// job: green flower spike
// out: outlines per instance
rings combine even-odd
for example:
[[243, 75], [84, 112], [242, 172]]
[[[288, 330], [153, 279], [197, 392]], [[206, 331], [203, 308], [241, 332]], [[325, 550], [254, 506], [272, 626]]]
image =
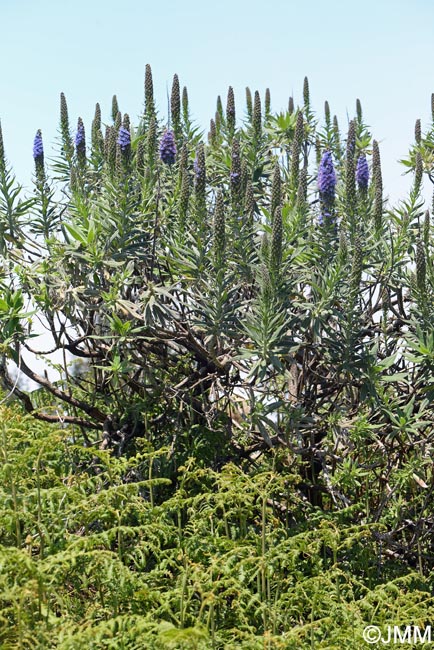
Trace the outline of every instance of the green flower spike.
[[363, 120], [363, 116], [361, 103], [360, 99], [357, 99], [356, 102], [356, 109], [357, 121], [359, 125], [362, 124]]
[[423, 175], [423, 163], [422, 158], [420, 152], [417, 152], [416, 157], [415, 175], [414, 180], [414, 192], [416, 195], [419, 194], [421, 188]]
[[301, 111], [298, 111], [296, 124], [292, 146], [291, 159], [291, 187], [295, 192], [298, 186], [299, 172], [300, 158], [303, 142], [304, 128], [303, 115]]
[[173, 128], [177, 140], [180, 136], [181, 128], [181, 109], [180, 86], [178, 76], [176, 73], [173, 78], [170, 104], [171, 108], [171, 115]]
[[112, 103], [111, 114], [113, 122], [115, 122], [119, 111], [119, 109], [117, 97], [116, 95], [113, 95], [112, 99]]
[[217, 142], [217, 133], [215, 121], [212, 118], [210, 121], [210, 128], [208, 136], [208, 140], [211, 145], [211, 146], [215, 146]]
[[265, 116], [268, 117], [269, 117], [271, 109], [271, 96], [270, 89], [268, 88], [266, 88], [265, 95]]
[[303, 97], [304, 105], [307, 110], [309, 110], [310, 102], [310, 95], [308, 78], [306, 77], [304, 78], [303, 87]]
[[189, 103], [187, 87], [185, 86], [184, 85], [182, 92], [182, 106], [183, 118], [185, 123], [188, 123], [189, 119]]
[[426, 210], [424, 219], [423, 232], [423, 239], [426, 247], [428, 248], [430, 240], [430, 215], [429, 210]]
[[330, 128], [331, 122], [331, 116], [330, 111], [329, 102], [326, 100], [324, 104], [324, 108], [325, 120], [327, 128]]
[[226, 119], [229, 137], [232, 138], [235, 131], [236, 114], [235, 107], [235, 101], [233, 88], [230, 86], [228, 90], [227, 101], [226, 115]]
[[145, 73], [145, 81], [144, 85], [145, 95], [145, 111], [149, 118], [149, 116], [154, 113], [154, 99], [153, 82], [151, 66], [148, 64], [146, 64]]
[[62, 142], [62, 151], [67, 160], [71, 161], [73, 154], [74, 149], [73, 146], [70, 131], [67, 102], [63, 91], [60, 96], [60, 127]]
[[421, 142], [421, 120], [419, 119], [417, 119], [415, 123], [415, 138], [416, 144], [420, 144]]
[[294, 112], [295, 107], [294, 106], [294, 101], [292, 96], [290, 96], [288, 102], [288, 113], [292, 115]]
[[249, 87], [246, 87], [245, 92], [246, 90], [246, 100], [247, 114], [249, 118], [250, 122], [251, 121], [253, 112], [253, 108], [252, 97], [251, 91]]
[[254, 100], [253, 110], [252, 123], [254, 135], [254, 139], [257, 144], [259, 143], [261, 137], [262, 125], [262, 116], [260, 95], [258, 91], [255, 91]]

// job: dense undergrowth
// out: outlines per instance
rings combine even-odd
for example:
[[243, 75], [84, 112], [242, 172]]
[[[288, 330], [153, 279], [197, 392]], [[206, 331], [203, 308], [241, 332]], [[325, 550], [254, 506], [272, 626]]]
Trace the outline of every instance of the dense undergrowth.
[[[33, 150], [35, 169], [33, 196], [25, 196], [7, 161], [0, 130], [0, 376], [6, 390], [1, 413], [0, 619], [2, 648], [219, 648], [362, 649], [365, 625], [429, 625], [433, 618], [434, 313], [433, 225], [421, 189], [434, 180], [434, 94], [427, 129], [417, 119], [414, 140], [403, 163], [413, 179], [409, 194], [393, 207], [386, 203], [378, 144], [365, 121], [360, 101], [343, 132], [326, 101], [323, 119], [312, 109], [307, 78], [299, 107], [291, 96], [286, 110], [274, 113], [268, 89], [264, 98], [247, 88], [245, 111], [237, 114], [233, 89], [229, 87], [225, 109], [219, 96], [206, 143], [192, 119], [187, 95], [174, 75], [168, 123], [157, 114], [150, 66], [146, 68], [144, 107], [135, 126], [113, 96], [112, 113], [105, 126], [98, 103], [88, 144], [81, 118], [72, 137], [66, 100], [62, 93], [58, 156], [47, 166], [41, 132], [37, 130]], [[38, 371], [34, 350], [55, 375]], [[39, 390], [27, 391], [22, 377], [37, 383]]]
[[434, 619], [433, 579], [414, 570], [398, 558], [382, 553], [381, 534], [387, 530], [388, 521], [355, 523], [366, 506], [364, 500], [342, 510], [322, 512], [301, 499], [294, 487], [299, 477], [276, 471], [277, 452], [250, 474], [230, 463], [217, 471], [201, 466], [192, 458], [179, 469], [175, 481], [164, 477], [165, 450], [154, 451], [146, 442], [129, 459], [115, 457], [110, 452], [85, 448], [74, 440], [72, 431], [36, 422], [16, 408], [2, 408], [0, 547], [0, 644], [2, 648], [56, 649], [233, 648], [337, 649], [358, 650], [365, 647], [361, 633], [366, 625], [409, 624], [424, 626]]

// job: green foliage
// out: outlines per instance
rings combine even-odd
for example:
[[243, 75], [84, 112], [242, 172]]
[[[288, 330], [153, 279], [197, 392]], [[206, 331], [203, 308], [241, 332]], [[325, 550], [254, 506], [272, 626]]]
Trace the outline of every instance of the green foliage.
[[[286, 453], [274, 452], [271, 465], [266, 459], [248, 473], [230, 463], [217, 472], [200, 466], [192, 457], [178, 469], [174, 484], [161, 476], [169, 449], [154, 451], [146, 442], [128, 459], [74, 442], [76, 432], [38, 423], [16, 409], [1, 407], [2, 431], [0, 467], [1, 484], [0, 547], [0, 643], [2, 648], [115, 649], [249, 648], [321, 649], [342, 646], [359, 650], [362, 646], [362, 629], [367, 625], [430, 623], [434, 614], [431, 576], [425, 578], [410, 570], [394, 554], [384, 554], [387, 522], [394, 515], [386, 512], [377, 523], [354, 523], [361, 502], [327, 513], [318, 511], [297, 493], [298, 476], [282, 466], [287, 463]], [[334, 479], [354, 486], [365, 482], [367, 473], [342, 466]], [[396, 470], [391, 476], [397, 504], [405, 493], [405, 482]], [[363, 436], [369, 423], [359, 420], [357, 436]]]
[[[379, 145], [366, 126], [359, 100], [344, 135], [326, 102], [324, 124], [313, 111], [307, 78], [300, 107], [290, 98], [287, 111], [272, 113], [268, 91], [263, 109], [259, 92], [246, 91], [247, 115], [240, 125], [232, 87], [224, 110], [220, 96], [207, 145], [192, 121], [187, 91], [174, 76], [168, 130], [155, 105], [151, 68], [146, 66], [144, 110], [136, 125], [120, 109], [115, 96], [103, 139], [100, 105], [96, 108], [87, 148], [81, 119], [79, 139], [71, 137], [66, 98], [61, 94], [59, 153], [50, 169], [39, 155], [33, 196], [26, 197], [7, 163], [0, 131], [0, 374], [9, 397], [18, 397], [34, 422], [5, 409], [2, 450], [3, 498], [1, 525], [4, 647], [211, 647], [360, 648], [363, 623], [430, 621], [433, 565], [432, 542], [434, 351], [434, 280], [432, 220], [422, 197], [423, 182], [433, 181], [433, 126], [416, 125], [415, 142], [403, 163], [415, 177], [409, 194], [393, 207], [385, 204]], [[318, 164], [328, 150], [337, 176], [326, 202], [318, 196]], [[57, 381], [38, 371], [29, 353], [42, 326], [48, 342], [40, 357], [58, 372]], [[369, 163], [371, 183], [358, 190], [356, 161], [363, 155]], [[28, 392], [13, 378], [12, 363], [40, 389]], [[60, 351], [64, 361], [53, 365], [48, 354]], [[164, 132], [169, 154], [161, 157], [160, 142]], [[63, 427], [50, 430], [41, 421]], [[321, 214], [327, 202], [332, 214]]]

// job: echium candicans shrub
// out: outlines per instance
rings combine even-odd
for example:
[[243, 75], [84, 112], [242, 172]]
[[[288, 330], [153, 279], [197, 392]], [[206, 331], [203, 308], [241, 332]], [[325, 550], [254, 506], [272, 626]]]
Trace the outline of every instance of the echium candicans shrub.
[[[192, 124], [193, 107], [181, 103], [176, 82], [169, 113], [157, 111], [150, 66], [145, 72], [145, 104], [137, 123], [119, 110], [118, 99], [95, 114], [90, 147], [86, 147], [85, 123], [79, 118], [69, 152], [65, 105], [61, 100], [62, 139], [58, 156], [66, 171], [60, 174], [47, 163], [40, 130], [34, 142], [35, 186], [30, 199], [12, 179], [3, 152], [0, 173], [0, 226], [2, 267], [0, 311], [3, 382], [36, 418], [79, 426], [73, 435], [126, 456], [139, 441], [169, 449], [165, 466], [173, 470], [192, 454], [219, 468], [223, 459], [249, 463], [251, 454], [283, 450], [279, 463], [303, 476], [298, 486], [314, 504], [336, 509], [357, 501], [365, 480], [353, 481], [347, 468], [379, 463], [378, 477], [405, 452], [415, 465], [421, 460], [426, 484], [429, 480], [419, 441], [430, 439], [432, 423], [424, 399], [433, 399], [431, 342], [433, 293], [432, 222], [424, 216], [423, 188], [432, 175], [427, 154], [433, 127], [420, 127], [407, 166], [414, 178], [410, 195], [395, 207], [386, 203], [378, 143], [367, 130], [359, 106], [345, 135], [327, 106], [323, 123], [314, 115], [307, 82], [284, 110], [274, 113], [267, 97], [264, 111], [258, 91], [247, 102], [247, 119], [237, 117], [233, 88], [228, 91], [226, 108], [218, 99], [208, 142]], [[26, 354], [42, 320], [51, 349], [62, 352], [61, 379], [41, 372]], [[13, 383], [10, 361], [19, 365], [21, 375], [41, 386], [46, 404], [38, 408], [34, 395]], [[387, 488], [378, 480], [378, 500], [370, 505], [379, 509]], [[105, 128], [97, 165], [95, 155], [101, 125]], [[413, 539], [406, 523], [397, 534]], [[405, 429], [394, 412], [407, 413]], [[82, 371], [71, 371], [78, 359]], [[374, 445], [381, 430], [381, 445]]]

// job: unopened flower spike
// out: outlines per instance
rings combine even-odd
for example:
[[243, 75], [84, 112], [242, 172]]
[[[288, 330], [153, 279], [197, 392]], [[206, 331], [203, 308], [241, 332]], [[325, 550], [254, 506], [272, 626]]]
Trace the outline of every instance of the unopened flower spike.
[[145, 91], [145, 110], [149, 117], [149, 115], [154, 112], [154, 101], [153, 82], [151, 66], [148, 64], [146, 64], [145, 73], [145, 85], [144, 83]]
[[236, 114], [235, 109], [235, 101], [233, 88], [230, 86], [228, 90], [227, 100], [226, 117], [227, 125], [229, 134], [231, 137], [234, 133], [235, 129]]
[[117, 114], [118, 114], [119, 110], [118, 102], [117, 100], [117, 96], [115, 95], [113, 95], [112, 100], [112, 105], [111, 114], [113, 122], [115, 122]]
[[180, 134], [181, 114], [181, 105], [180, 88], [179, 79], [176, 73], [173, 78], [171, 97], [170, 102], [171, 116], [174, 132], [178, 138]]

